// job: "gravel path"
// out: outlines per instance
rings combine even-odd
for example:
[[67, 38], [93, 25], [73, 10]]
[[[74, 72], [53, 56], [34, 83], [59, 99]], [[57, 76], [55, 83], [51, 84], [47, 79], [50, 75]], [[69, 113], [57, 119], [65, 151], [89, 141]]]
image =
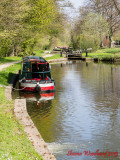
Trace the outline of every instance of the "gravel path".
[[0, 71], [3, 70], [3, 69], [8, 67], [16, 63], [19, 63], [20, 61], [16, 62], [11, 62], [3, 64], [0, 65]]

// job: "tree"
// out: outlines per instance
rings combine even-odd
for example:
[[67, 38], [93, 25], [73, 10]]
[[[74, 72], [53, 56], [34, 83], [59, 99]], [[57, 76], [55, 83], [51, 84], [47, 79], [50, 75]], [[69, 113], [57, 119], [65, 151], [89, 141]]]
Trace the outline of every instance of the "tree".
[[100, 14], [96, 14], [91, 12], [91, 13], [88, 14], [84, 20], [84, 24], [83, 22], [81, 29], [82, 31], [81, 33], [79, 38], [78, 36], [80, 47], [83, 49], [91, 48], [95, 49], [100, 47], [101, 43], [102, 40], [105, 34], [108, 34], [109, 30], [108, 28], [108, 24], [105, 19], [104, 20]]
[[106, 19], [109, 24], [109, 33], [110, 45], [108, 46], [112, 46], [111, 45], [112, 36], [115, 35], [113, 34], [119, 31], [120, 25], [120, 20], [119, 9], [119, 5], [117, 0], [105, 0], [107, 1], [101, 0], [89, 0], [89, 3], [86, 5], [89, 6], [89, 10], [93, 11], [93, 12], [101, 14], [103, 18], [104, 17]]
[[117, 0], [112, 0], [116, 9], [117, 10], [119, 15], [120, 15], [120, 1], [119, 4]]
[[[31, 53], [34, 48], [42, 35], [45, 34], [52, 34], [50, 33], [50, 29], [51, 27], [51, 32], [54, 32], [59, 33], [62, 27], [60, 26], [61, 20], [58, 24], [58, 17], [60, 14], [58, 3], [54, 0], [36, 0], [38, 1], [30, 0], [21, 0], [17, 1], [11, 0], [1, 0], [0, 3], [0, 50], [1, 56], [10, 55], [12, 52], [14, 55], [18, 55], [20, 53], [24, 54]], [[52, 28], [53, 24], [56, 24], [56, 28], [54, 27]]]
[[101, 42], [103, 38], [107, 33], [108, 36], [109, 30], [109, 26], [107, 22], [100, 14], [94, 13], [92, 12], [88, 13], [84, 12], [87, 14], [85, 14], [81, 17], [80, 18], [76, 23], [74, 29], [72, 33], [72, 37], [73, 47], [76, 48], [84, 49], [91, 48], [96, 49], [100, 47], [101, 46]]

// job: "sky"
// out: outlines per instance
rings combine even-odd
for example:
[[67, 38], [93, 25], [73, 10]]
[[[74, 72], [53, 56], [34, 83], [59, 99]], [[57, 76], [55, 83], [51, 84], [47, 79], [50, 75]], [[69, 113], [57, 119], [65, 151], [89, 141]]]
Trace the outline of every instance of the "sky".
[[85, 1], [86, 0], [69, 0], [74, 6], [77, 10], [80, 6], [82, 6]]
[[[79, 14], [78, 15], [79, 11], [78, 13], [79, 10], [78, 10], [81, 5], [82, 7], [85, 2], [85, 0], [69, 0], [71, 2], [74, 8], [75, 9], [69, 8], [69, 7], [65, 9], [67, 11], [65, 11], [67, 14], [71, 19], [75, 19]], [[69, 1], [67, 0], [65, 0], [67, 1]]]

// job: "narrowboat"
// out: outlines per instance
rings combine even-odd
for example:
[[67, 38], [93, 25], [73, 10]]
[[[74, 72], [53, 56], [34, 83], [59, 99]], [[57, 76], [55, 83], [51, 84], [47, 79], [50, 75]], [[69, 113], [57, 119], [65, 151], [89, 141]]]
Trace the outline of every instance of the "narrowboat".
[[19, 77], [19, 79], [20, 89], [24, 91], [40, 92], [45, 91], [54, 91], [55, 89], [55, 82], [51, 77], [51, 73], [50, 69], [49, 64], [44, 58], [35, 56], [30, 56], [26, 57], [23, 57], [22, 66], [22, 70], [20, 70]]

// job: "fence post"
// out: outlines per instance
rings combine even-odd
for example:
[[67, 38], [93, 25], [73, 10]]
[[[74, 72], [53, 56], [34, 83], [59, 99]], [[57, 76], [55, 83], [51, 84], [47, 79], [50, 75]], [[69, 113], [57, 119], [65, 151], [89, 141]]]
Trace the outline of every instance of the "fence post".
[[85, 53], [86, 51], [86, 57], [88, 57], [88, 52], [86, 48]]

